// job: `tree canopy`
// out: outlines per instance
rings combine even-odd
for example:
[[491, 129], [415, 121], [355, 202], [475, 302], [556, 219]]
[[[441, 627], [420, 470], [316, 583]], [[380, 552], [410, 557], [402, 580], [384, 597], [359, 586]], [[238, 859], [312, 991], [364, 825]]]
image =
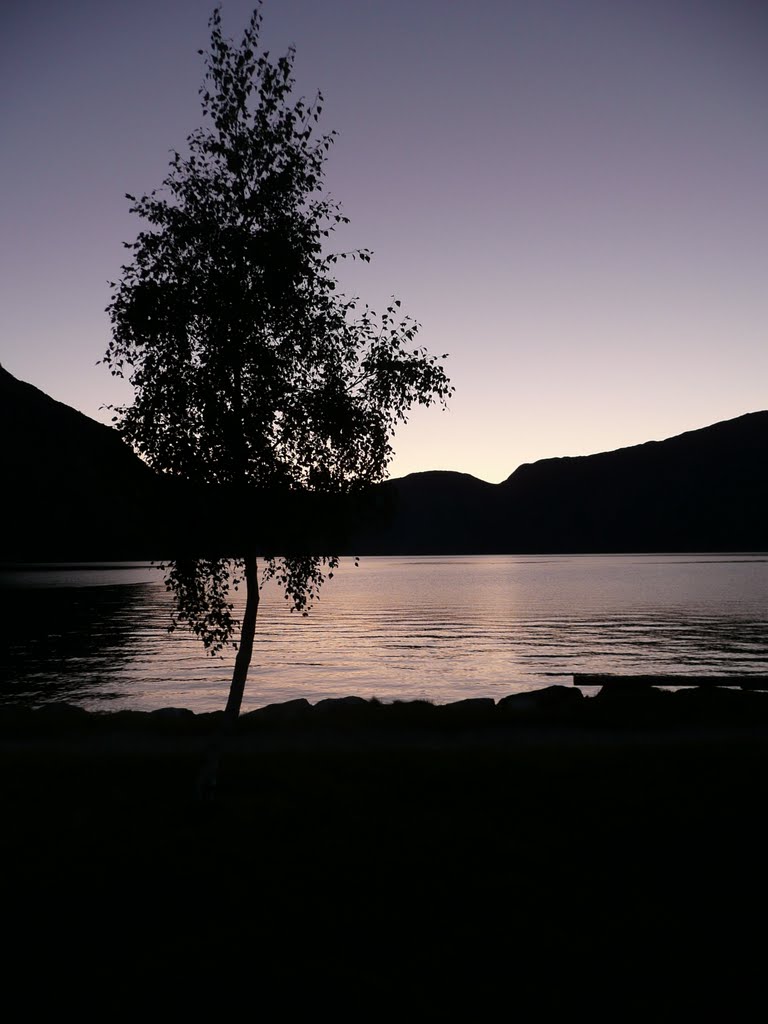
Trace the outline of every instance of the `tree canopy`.
[[[415, 345], [418, 323], [402, 315], [396, 298], [380, 315], [339, 291], [333, 269], [340, 258], [371, 260], [367, 249], [345, 254], [330, 250], [332, 232], [348, 221], [338, 204], [324, 193], [324, 164], [335, 134], [318, 132], [323, 99], [293, 98], [294, 50], [275, 60], [259, 47], [261, 6], [255, 10], [238, 45], [223, 35], [219, 9], [212, 13], [201, 98], [204, 125], [188, 136], [185, 154], [174, 152], [162, 188], [140, 197], [129, 195], [130, 210], [148, 224], [127, 247], [132, 255], [112, 289], [109, 311], [113, 334], [104, 359], [114, 375], [126, 376], [135, 389], [133, 403], [115, 410], [117, 424], [126, 439], [156, 471], [203, 485], [223, 485], [238, 493], [279, 489], [313, 494], [348, 494], [384, 479], [392, 454], [392, 437], [414, 404], [445, 403], [453, 390], [438, 357]], [[170, 562], [167, 583], [176, 596], [177, 618], [188, 622], [212, 652], [233, 638], [236, 627], [228, 592], [231, 573], [248, 581], [249, 599], [259, 600], [255, 556], [266, 556], [266, 575], [278, 577], [294, 607], [304, 612], [339, 560], [333, 553], [308, 550], [280, 556], [263, 549], [256, 522], [252, 535], [236, 555]]]

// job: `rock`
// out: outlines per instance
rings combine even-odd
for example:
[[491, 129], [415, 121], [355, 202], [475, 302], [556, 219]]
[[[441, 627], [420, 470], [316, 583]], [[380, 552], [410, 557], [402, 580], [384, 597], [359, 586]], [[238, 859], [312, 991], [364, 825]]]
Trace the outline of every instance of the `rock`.
[[328, 698], [320, 700], [314, 707], [314, 712], [324, 714], [360, 708], [368, 705], [368, 701], [363, 698], [356, 696], [348, 696], [340, 698]]
[[501, 711], [508, 713], [535, 714], [568, 711], [578, 706], [584, 698], [582, 692], [576, 687], [571, 687], [559, 684], [554, 685], [540, 689], [512, 694], [500, 699], [498, 706]]
[[289, 721], [304, 717], [313, 711], [312, 706], [306, 698], [298, 698], [289, 701], [267, 705], [243, 715], [240, 719], [255, 720], [264, 719], [271, 721]]
[[616, 699], [623, 700], [629, 699], [654, 700], [658, 703], [660, 699], [666, 699], [669, 695], [669, 691], [661, 689], [657, 686], [646, 683], [629, 680], [624, 683], [620, 678], [612, 679], [609, 684], [603, 685], [595, 696], [596, 700]]
[[152, 717], [168, 719], [185, 719], [194, 718], [194, 712], [189, 709], [174, 707], [165, 707], [153, 710], [149, 713]]
[[496, 709], [495, 701], [491, 698], [466, 698], [439, 707], [440, 714], [453, 718], [465, 718], [474, 722], [480, 719], [486, 719], [494, 714]]
[[79, 706], [64, 702], [52, 702], [40, 706], [35, 710], [39, 714], [61, 717], [78, 718], [84, 719], [88, 717], [89, 713], [86, 709]]

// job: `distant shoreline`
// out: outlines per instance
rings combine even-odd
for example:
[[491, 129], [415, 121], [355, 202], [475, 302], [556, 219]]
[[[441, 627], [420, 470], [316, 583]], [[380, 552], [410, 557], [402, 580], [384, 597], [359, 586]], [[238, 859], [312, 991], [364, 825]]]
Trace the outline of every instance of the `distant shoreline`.
[[[474, 558], [620, 558], [624, 557], [641, 558], [666, 557], [747, 557], [752, 559], [762, 557], [768, 558], [768, 549], [694, 550], [673, 550], [579, 551], [497, 552], [438, 552], [387, 554], [361, 552], [358, 557], [348, 554], [340, 556], [344, 559], [356, 557], [363, 559], [426, 559], [443, 558], [447, 559]], [[153, 559], [78, 560], [6, 561], [0, 560], [0, 572], [11, 571], [32, 571], [76, 570], [80, 571], [101, 570], [117, 571], [135, 569], [161, 569], [164, 564], [173, 560], [169, 558]]]

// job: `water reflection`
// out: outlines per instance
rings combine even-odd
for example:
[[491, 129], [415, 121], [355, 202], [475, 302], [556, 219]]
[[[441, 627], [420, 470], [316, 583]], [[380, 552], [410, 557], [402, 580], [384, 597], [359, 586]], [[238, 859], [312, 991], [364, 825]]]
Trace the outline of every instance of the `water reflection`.
[[89, 700], [106, 701], [122, 695], [113, 685], [121, 669], [133, 656], [135, 622], [141, 619], [141, 587], [125, 585], [93, 586], [46, 586], [41, 579], [33, 586], [11, 586], [7, 577], [0, 588], [0, 601], [3, 611], [3, 640], [0, 644], [0, 699], [7, 702], [37, 703], [42, 701], [63, 700], [81, 703]]
[[[764, 556], [678, 556], [365, 558], [358, 569], [345, 562], [308, 619], [289, 615], [276, 588], [268, 587], [262, 603], [246, 708], [304, 695], [311, 700], [353, 693], [387, 700], [423, 698], [445, 701], [473, 695], [500, 697], [517, 689], [530, 689], [585, 672], [686, 673], [768, 673], [768, 562]], [[5, 640], [0, 646], [0, 698], [30, 701], [65, 699], [90, 706], [149, 708], [175, 704], [201, 711], [222, 707], [234, 658], [210, 659], [190, 634], [167, 634], [169, 600], [156, 570], [134, 566], [131, 575], [101, 568], [99, 575], [71, 568], [51, 581], [38, 573], [36, 584], [5, 578]]]

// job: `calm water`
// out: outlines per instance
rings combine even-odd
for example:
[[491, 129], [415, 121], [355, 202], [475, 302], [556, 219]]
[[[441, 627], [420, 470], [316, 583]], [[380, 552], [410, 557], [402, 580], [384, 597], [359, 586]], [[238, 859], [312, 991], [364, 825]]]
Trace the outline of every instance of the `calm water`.
[[[358, 568], [346, 560], [307, 619], [290, 614], [278, 588], [268, 584], [263, 596], [245, 709], [301, 696], [310, 700], [354, 694], [386, 700], [424, 698], [442, 702], [469, 696], [500, 696], [557, 682], [569, 682], [573, 672], [768, 673], [768, 555], [549, 556], [365, 558]], [[33, 703], [63, 699], [89, 708], [140, 709], [182, 705], [201, 712], [223, 707], [234, 654], [211, 659], [190, 634], [167, 632], [170, 602], [159, 570], [146, 564], [120, 566], [35, 568], [0, 572], [3, 632], [0, 641], [0, 700]]]

